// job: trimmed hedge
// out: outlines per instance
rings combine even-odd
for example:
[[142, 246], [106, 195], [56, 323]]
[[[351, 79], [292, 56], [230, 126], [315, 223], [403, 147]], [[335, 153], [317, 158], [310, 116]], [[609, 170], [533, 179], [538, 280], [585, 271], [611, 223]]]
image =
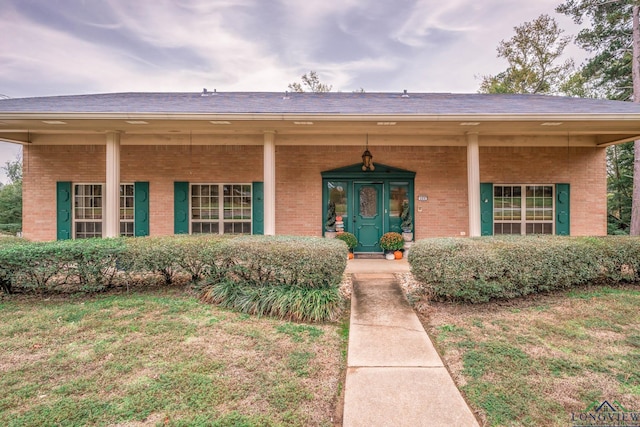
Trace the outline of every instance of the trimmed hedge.
[[202, 300], [218, 304], [251, 314], [270, 315], [296, 320], [322, 321], [335, 319], [341, 311], [342, 301], [339, 291], [339, 285], [346, 267], [347, 247], [341, 240], [304, 237], [282, 236], [247, 236], [230, 240], [227, 249], [228, 262], [224, 274], [217, 273], [205, 278]]
[[598, 237], [515, 236], [506, 237], [425, 239], [416, 242], [410, 251], [408, 259], [414, 276], [437, 300], [450, 300], [477, 303], [496, 299], [513, 298], [539, 292], [568, 288], [589, 283], [602, 282], [611, 284], [640, 281], [640, 238], [616, 236]]
[[341, 309], [342, 301], [338, 289], [346, 265], [347, 245], [340, 240], [306, 237], [264, 236], [229, 237], [202, 235], [188, 236], [73, 240], [31, 243], [21, 239], [9, 238], [0, 239], [0, 289], [7, 294], [17, 290], [43, 292], [96, 292], [118, 285], [138, 284], [144, 286], [174, 283], [178, 277], [184, 281], [191, 281], [197, 289], [202, 289], [202, 299], [250, 313], [317, 321], [335, 318]]
[[30, 243], [17, 238], [11, 242], [2, 241], [0, 249], [0, 280], [4, 292], [10, 293], [16, 288], [32, 289], [41, 292], [68, 287], [76, 291], [94, 291], [103, 289], [112, 285], [116, 270], [116, 258], [125, 251], [125, 247], [122, 239], [94, 239], [79, 241], [40, 242]]

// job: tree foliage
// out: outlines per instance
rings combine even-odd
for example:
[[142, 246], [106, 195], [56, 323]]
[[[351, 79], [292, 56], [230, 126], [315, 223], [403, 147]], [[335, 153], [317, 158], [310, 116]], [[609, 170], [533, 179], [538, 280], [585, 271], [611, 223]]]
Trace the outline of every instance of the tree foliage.
[[301, 77], [301, 83], [297, 82], [292, 83], [288, 85], [288, 86], [291, 91], [300, 93], [305, 92], [310, 92], [319, 93], [330, 92], [333, 86], [322, 83], [321, 82], [316, 72], [312, 70], [307, 74], [303, 74]]
[[593, 82], [602, 94], [608, 99], [621, 100], [632, 100], [633, 94], [632, 73], [631, 69], [633, 57], [632, 42], [632, 17], [634, 1], [630, 0], [567, 0], [555, 10], [570, 17], [578, 24], [583, 24], [588, 20], [590, 25], [584, 25], [576, 38], [576, 43], [588, 52], [594, 54], [582, 66], [581, 73], [585, 80]]
[[22, 183], [22, 162], [21, 157], [19, 154], [16, 160], [10, 162], [6, 162], [4, 166], [0, 168], [4, 171], [8, 178], [11, 183]]
[[15, 161], [5, 163], [5, 166], [0, 167], [6, 174], [10, 180], [9, 184], [0, 187], [0, 231], [14, 231], [21, 228], [22, 218], [22, 163], [19, 156]]
[[560, 63], [559, 61], [566, 47], [571, 40], [570, 36], [563, 36], [564, 31], [560, 28], [555, 20], [544, 13], [534, 20], [515, 27], [515, 35], [507, 41], [502, 40], [497, 48], [498, 57], [508, 60], [508, 69], [494, 76], [483, 76], [479, 92], [486, 93], [558, 93], [567, 77], [574, 68], [573, 60], [569, 59]]
[[[585, 24], [576, 39], [576, 43], [593, 55], [583, 65], [580, 71], [581, 77], [598, 94], [609, 99], [640, 102], [640, 30], [638, 20], [640, 9], [638, 0], [567, 0], [555, 10], [571, 17], [578, 24]], [[610, 233], [629, 232], [634, 235], [640, 234], [640, 142], [635, 140], [635, 144], [626, 144], [609, 149], [608, 154], [609, 221], [608, 226]]]
[[633, 186], [634, 146], [633, 141], [625, 144], [610, 146], [607, 151], [607, 177], [608, 199], [608, 234], [628, 234], [631, 221], [631, 213]]

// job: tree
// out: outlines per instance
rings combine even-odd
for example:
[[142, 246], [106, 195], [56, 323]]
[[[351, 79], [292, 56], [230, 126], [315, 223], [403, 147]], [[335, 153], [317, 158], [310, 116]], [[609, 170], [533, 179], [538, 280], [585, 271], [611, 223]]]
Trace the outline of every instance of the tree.
[[[585, 78], [592, 80], [608, 99], [640, 101], [640, 6], [638, 0], [567, 0], [564, 4], [557, 7], [557, 11], [572, 17], [576, 23], [582, 24], [586, 17], [592, 24], [584, 27], [577, 36], [576, 41], [581, 47], [594, 54], [583, 66], [582, 73]], [[640, 235], [640, 141], [636, 140], [634, 144], [633, 174], [630, 235]]]
[[321, 83], [319, 78], [316, 72], [312, 70], [307, 74], [303, 74], [301, 77], [302, 83], [295, 82], [288, 85], [289, 89], [294, 92], [298, 92], [300, 93], [308, 91], [318, 93], [331, 92], [332, 86]]
[[631, 221], [631, 216], [633, 181], [634, 151], [634, 142], [611, 146], [607, 150], [607, 178], [608, 200], [608, 234], [628, 234]]
[[15, 161], [5, 163], [6, 166], [0, 167], [5, 173], [9, 179], [10, 183], [15, 183], [22, 182], [22, 162], [21, 155], [18, 154]]
[[5, 185], [0, 188], [0, 231], [9, 231], [14, 232], [21, 229], [22, 217], [22, 163], [19, 155], [16, 160], [12, 162], [6, 162], [4, 166], [0, 168], [5, 171], [10, 180], [9, 184]]
[[564, 30], [560, 29], [556, 21], [545, 13], [534, 20], [515, 27], [515, 35], [507, 41], [502, 40], [497, 48], [498, 58], [505, 58], [509, 64], [506, 70], [494, 76], [483, 76], [479, 92], [486, 93], [558, 93], [564, 81], [574, 68], [573, 60], [569, 59], [561, 63], [557, 63], [571, 39], [569, 36], [563, 36]]

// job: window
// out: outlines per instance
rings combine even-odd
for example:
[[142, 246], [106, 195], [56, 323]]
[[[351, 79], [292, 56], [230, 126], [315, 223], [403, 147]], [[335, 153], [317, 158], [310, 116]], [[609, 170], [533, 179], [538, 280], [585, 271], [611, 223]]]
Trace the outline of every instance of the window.
[[333, 201], [335, 205], [336, 211], [336, 215], [346, 217], [348, 212], [347, 205], [347, 186], [346, 182], [338, 181], [328, 181], [327, 184], [328, 195], [329, 201]]
[[494, 234], [554, 234], [554, 198], [552, 185], [494, 185]]
[[[102, 237], [103, 229], [103, 208], [104, 204], [103, 191], [103, 184], [74, 184], [74, 200], [73, 204], [74, 216], [74, 238], [79, 239], [85, 238]], [[134, 184], [120, 184], [120, 236], [134, 236]]]
[[251, 184], [192, 184], [190, 190], [191, 196], [190, 203], [191, 233], [196, 234], [206, 233], [217, 234], [251, 234], [252, 202]]
[[120, 236], [125, 236], [134, 237], [134, 184], [120, 184]]
[[74, 189], [74, 237], [79, 239], [81, 238], [102, 237], [102, 219], [103, 197], [101, 184], [75, 184]]
[[408, 183], [395, 183], [391, 182], [390, 185], [389, 210], [389, 216], [392, 217], [399, 218], [402, 212], [402, 206], [404, 201], [408, 201]]

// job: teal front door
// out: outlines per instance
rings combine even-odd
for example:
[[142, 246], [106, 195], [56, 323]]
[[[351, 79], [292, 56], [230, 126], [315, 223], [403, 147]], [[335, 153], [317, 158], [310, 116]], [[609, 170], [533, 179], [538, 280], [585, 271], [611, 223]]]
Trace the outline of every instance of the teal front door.
[[354, 187], [354, 231], [358, 244], [355, 249], [356, 252], [380, 252], [379, 240], [383, 233], [383, 183], [361, 183], [355, 182]]

